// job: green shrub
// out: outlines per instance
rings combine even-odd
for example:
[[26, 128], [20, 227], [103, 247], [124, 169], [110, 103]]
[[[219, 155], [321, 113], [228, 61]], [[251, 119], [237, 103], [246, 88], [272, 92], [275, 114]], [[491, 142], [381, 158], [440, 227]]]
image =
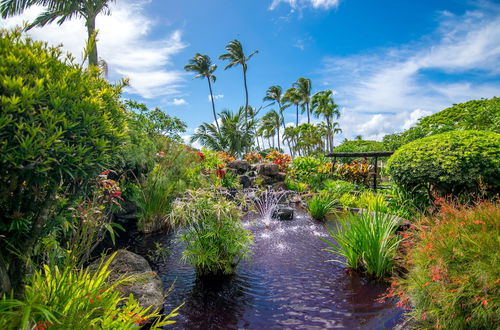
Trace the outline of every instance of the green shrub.
[[358, 188], [355, 184], [354, 184], [350, 182], [341, 180], [328, 180], [324, 182], [324, 188], [328, 193], [333, 194], [340, 196], [347, 193], [351, 193], [359, 189]]
[[[343, 141], [340, 145], [334, 148], [334, 152], [346, 152], [344, 153], [352, 152], [368, 152], [385, 151], [388, 149], [383, 142], [367, 140], [352, 140], [351, 141], [347, 140]], [[363, 160], [363, 158], [343, 157], [339, 160], [346, 163], [349, 163], [355, 160]], [[380, 160], [384, 160], [386, 157], [379, 157]], [[371, 162], [374, 159], [370, 159]]]
[[202, 191], [193, 191], [184, 199], [175, 203], [172, 213], [172, 217], [177, 223], [185, 226], [184, 230], [179, 234], [178, 239], [186, 246], [181, 259], [193, 265], [199, 277], [208, 276], [228, 275], [233, 273], [241, 260], [249, 255], [250, 246], [253, 242], [253, 238], [250, 232], [243, 227], [241, 221], [242, 213], [238, 206], [235, 202], [227, 200], [225, 196]]
[[292, 191], [299, 192], [304, 192], [307, 190], [308, 186], [306, 183], [299, 182], [295, 180], [291, 179], [287, 176], [287, 177], [285, 180], [286, 186], [287, 184], [287, 189]]
[[444, 195], [452, 194], [471, 193], [486, 190], [493, 192], [500, 189], [500, 134], [482, 131], [453, 131], [446, 133], [435, 135], [407, 144], [396, 151], [390, 158], [388, 162], [389, 172], [396, 183], [408, 189], [422, 188]]
[[375, 193], [370, 191], [365, 191], [358, 196], [356, 201], [357, 207], [363, 208], [369, 211], [373, 211], [377, 210], [382, 213], [389, 213], [389, 203], [386, 201], [385, 196], [379, 193]]
[[186, 149], [181, 145], [173, 141], [166, 141], [157, 158], [157, 163], [153, 170], [140, 178], [138, 183], [139, 191], [135, 192], [132, 199], [138, 207], [139, 211], [138, 218], [139, 218], [138, 229], [143, 232], [154, 232], [169, 226], [169, 214], [172, 209], [172, 203], [182, 192], [199, 184], [199, 159], [198, 155]]
[[311, 217], [317, 220], [324, 220], [326, 215], [335, 210], [340, 204], [338, 200], [334, 197], [332, 195], [320, 193], [320, 194], [314, 196], [307, 201], [307, 206]]
[[[0, 29], [0, 160], [0, 237], [8, 237], [10, 244], [30, 255], [33, 247], [40, 237], [52, 231], [56, 223], [49, 220], [58, 202], [57, 198], [69, 197], [73, 199], [84, 190], [89, 180], [114, 164], [127, 134], [126, 115], [120, 101], [122, 85], [114, 86], [101, 78], [99, 70], [95, 67], [85, 70], [70, 59], [62, 60], [63, 55], [60, 49], [51, 47], [22, 35], [18, 30], [11, 32]], [[7, 262], [14, 281], [21, 279], [24, 272], [23, 263], [7, 249], [3, 241], [0, 250]], [[61, 196], [65, 193], [72, 196]]]
[[410, 271], [405, 278], [398, 278], [392, 287], [389, 296], [399, 296], [401, 306], [413, 307], [410, 313], [417, 322], [418, 328], [468, 329], [491, 329], [500, 323], [500, 270], [498, 266], [500, 258], [499, 240], [500, 232], [500, 209], [497, 204], [481, 203], [473, 207], [458, 206], [445, 203], [437, 215], [423, 219], [416, 224], [414, 230], [409, 233], [405, 245], [409, 252], [405, 260], [405, 267]]
[[395, 150], [408, 143], [431, 135], [438, 134], [450, 131], [463, 130], [477, 130], [492, 131], [500, 134], [500, 97], [494, 97], [490, 99], [472, 100], [464, 103], [456, 104], [448, 108], [429, 116], [423, 118], [413, 127], [401, 133], [391, 134], [384, 137], [383, 142], [390, 150]]
[[9, 299], [4, 296], [0, 301], [0, 328], [5, 329], [72, 329], [136, 329], [143, 323], [154, 321], [153, 328], [159, 328], [175, 322], [171, 319], [177, 315], [176, 309], [167, 316], [161, 316], [158, 311], [142, 308], [132, 295], [125, 297], [118, 291], [117, 286], [127, 282], [126, 277], [111, 284], [107, 280], [110, 274], [108, 268], [114, 256], [113, 255], [93, 273], [85, 269], [73, 270], [71, 266], [63, 268], [44, 266], [42, 270], [36, 271], [31, 278], [31, 282], [25, 289], [22, 300]]
[[374, 212], [364, 212], [360, 214], [348, 214], [339, 218], [339, 227], [334, 229], [327, 228], [330, 235], [334, 242], [325, 239], [321, 239], [331, 247], [327, 251], [340, 256], [346, 259], [346, 261], [334, 260], [346, 265], [351, 268], [361, 270], [374, 277], [380, 279], [387, 275], [391, 272], [394, 262], [394, 258], [400, 241], [394, 234], [398, 225], [398, 221], [393, 216], [376, 211]]

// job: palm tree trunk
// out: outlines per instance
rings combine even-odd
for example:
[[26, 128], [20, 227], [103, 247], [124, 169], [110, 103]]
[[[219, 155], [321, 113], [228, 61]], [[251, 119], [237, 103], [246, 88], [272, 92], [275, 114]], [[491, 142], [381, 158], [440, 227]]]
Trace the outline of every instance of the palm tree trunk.
[[299, 118], [299, 106], [297, 102], [296, 107], [296, 127], [298, 126]]
[[[95, 41], [91, 46], [91, 48], [89, 52], [88, 61], [89, 65], [92, 65], [97, 66], [98, 64], [98, 60], [97, 45]], [[86, 23], [88, 35], [88, 39], [89, 41], [92, 37], [95, 31], [95, 19], [96, 19], [95, 15], [90, 15], [87, 19]]]
[[329, 152], [331, 152], [333, 148], [331, 144], [331, 129], [330, 120], [328, 116], [326, 116], [327, 126], [327, 148]]
[[306, 102], [306, 108], [307, 114], [308, 124], [310, 124], [310, 117], [309, 106], [309, 102]]
[[214, 118], [217, 128], [219, 135], [220, 133], [220, 129], [216, 114], [214, 101], [212, 89], [210, 79], [210, 77], [207, 77], [207, 79], [209, 87], [210, 95], [212, 106], [213, 114]]
[[280, 127], [278, 122], [277, 131], [278, 145], [278, 149], [281, 150], [280, 143], [280, 131], [279, 133]]
[[244, 79], [245, 97], [246, 97], [245, 102], [245, 122], [246, 130], [248, 133], [248, 92], [246, 76], [246, 69], [244, 66], [243, 71]]

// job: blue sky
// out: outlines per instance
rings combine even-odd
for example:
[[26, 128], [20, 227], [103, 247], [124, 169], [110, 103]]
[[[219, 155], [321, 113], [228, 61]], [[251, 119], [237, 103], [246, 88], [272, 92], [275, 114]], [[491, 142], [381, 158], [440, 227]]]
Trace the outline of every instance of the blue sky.
[[[144, 102], [152, 107], [156, 106], [188, 122], [188, 135], [202, 122], [212, 120], [207, 83], [184, 71], [183, 67], [196, 52], [208, 54], [218, 66], [215, 88], [217, 110], [236, 109], [245, 102], [241, 68], [224, 70], [225, 64], [218, 59], [228, 41], [239, 38], [247, 52], [260, 51], [249, 63], [248, 73], [250, 104], [258, 108], [268, 86], [277, 84], [287, 89], [298, 77], [312, 78], [314, 92], [325, 89], [335, 90], [335, 99], [342, 109], [340, 125], [344, 132], [340, 138], [350, 138], [359, 134], [366, 138], [379, 139], [386, 134], [408, 128], [420, 117], [437, 111], [452, 104], [476, 98], [500, 96], [500, 5], [484, 1], [432, 0], [418, 1], [304, 0], [160, 0], [144, 1], [118, 0], [112, 7], [112, 15], [98, 18], [100, 56], [109, 63], [111, 80], [129, 76], [131, 84], [125, 96]], [[32, 37], [60, 45], [77, 56], [81, 55], [86, 33], [82, 21], [75, 20], [60, 26], [50, 26], [30, 31]], [[35, 17], [42, 9], [32, 8], [21, 16], [0, 21], [0, 25], [10, 27]], [[295, 121], [291, 109], [285, 118], [288, 123]]]

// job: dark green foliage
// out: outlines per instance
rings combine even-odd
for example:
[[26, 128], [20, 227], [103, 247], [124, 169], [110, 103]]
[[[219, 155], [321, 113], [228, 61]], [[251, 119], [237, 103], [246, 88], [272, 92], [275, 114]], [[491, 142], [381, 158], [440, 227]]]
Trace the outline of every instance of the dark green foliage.
[[[0, 234], [16, 245], [22, 242], [22, 250], [29, 254], [31, 248], [41, 233], [51, 231], [47, 223], [59, 192], [74, 192], [82, 189], [88, 180], [114, 163], [127, 134], [126, 115], [119, 99], [122, 86], [113, 86], [99, 76], [99, 70], [92, 66], [88, 71], [68, 60], [63, 61], [60, 49], [52, 48], [41, 42], [36, 42], [24, 36], [18, 31], [10, 32], [1, 29], [0, 34], [0, 144]], [[23, 273], [16, 269], [18, 278]]]
[[472, 193], [482, 190], [493, 192], [500, 188], [500, 134], [483, 131], [453, 131], [435, 135], [412, 142], [398, 149], [390, 158], [388, 162], [389, 172], [396, 183], [408, 189], [414, 189], [421, 187], [442, 194], [449, 194]]
[[458, 104], [429, 116], [423, 118], [413, 127], [402, 133], [388, 135], [384, 137], [384, 142], [390, 150], [395, 150], [405, 144], [420, 138], [453, 130], [485, 130], [500, 133], [500, 97], [495, 97], [491, 99], [473, 100], [464, 103]]

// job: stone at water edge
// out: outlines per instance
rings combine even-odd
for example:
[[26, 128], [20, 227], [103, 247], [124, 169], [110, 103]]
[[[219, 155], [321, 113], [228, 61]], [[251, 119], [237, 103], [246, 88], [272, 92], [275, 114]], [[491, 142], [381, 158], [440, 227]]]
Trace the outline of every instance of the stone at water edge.
[[273, 212], [273, 218], [279, 220], [293, 220], [294, 216], [294, 210], [292, 207], [280, 205], [279, 207], [278, 205], [278, 209]]
[[[139, 255], [126, 250], [118, 250], [116, 256], [110, 264], [108, 269], [111, 273], [108, 279], [114, 281], [124, 275], [132, 279], [120, 285], [116, 288], [125, 296], [132, 294], [142, 308], [146, 308], [151, 306], [152, 310], [156, 309], [160, 310], [163, 309], [164, 299], [164, 286], [158, 275], [151, 268], [146, 259]], [[96, 270], [100, 264], [102, 260], [98, 259], [89, 266], [89, 269]]]

